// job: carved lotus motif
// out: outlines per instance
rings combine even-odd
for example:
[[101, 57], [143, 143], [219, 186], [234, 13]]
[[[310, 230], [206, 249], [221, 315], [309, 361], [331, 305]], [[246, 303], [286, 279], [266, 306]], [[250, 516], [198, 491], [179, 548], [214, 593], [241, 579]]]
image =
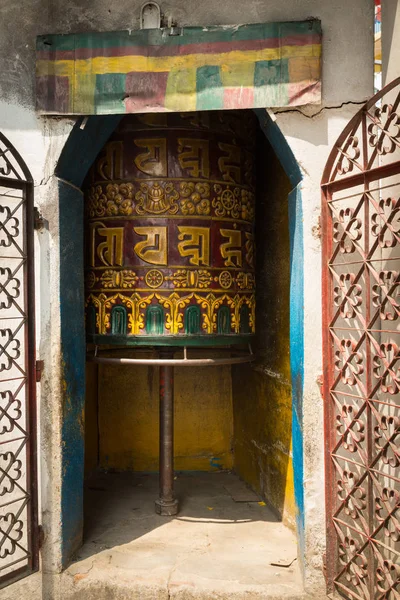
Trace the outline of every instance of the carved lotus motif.
[[135, 198], [137, 202], [136, 208], [136, 212], [141, 215], [148, 213], [153, 214], [161, 214], [163, 213], [176, 214], [179, 208], [177, 202], [179, 195], [172, 182], [166, 183], [163, 187], [160, 183], [156, 182], [152, 184], [140, 183], [140, 190], [136, 193]]

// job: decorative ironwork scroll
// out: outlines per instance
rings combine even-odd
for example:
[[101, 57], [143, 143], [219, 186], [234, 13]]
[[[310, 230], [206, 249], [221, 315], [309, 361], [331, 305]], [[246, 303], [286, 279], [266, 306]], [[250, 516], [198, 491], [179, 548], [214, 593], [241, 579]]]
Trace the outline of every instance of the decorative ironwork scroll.
[[247, 341], [255, 329], [255, 276], [254, 272], [255, 144], [256, 122], [253, 114], [211, 112], [162, 115], [126, 116], [92, 167], [86, 183], [85, 202], [87, 223], [86, 232], [87, 257], [86, 262], [87, 318], [88, 339], [97, 343], [123, 342], [132, 343], [185, 343], [194, 338], [201, 343], [238, 342], [238, 336]]
[[326, 452], [327, 546], [327, 571], [329, 591], [347, 599], [362, 600], [398, 600], [400, 596], [400, 240], [400, 78], [372, 98], [349, 123], [338, 140], [326, 166], [322, 183], [323, 237], [324, 383]]
[[5, 137], [0, 132], [0, 588], [34, 571], [38, 566], [37, 533], [36, 447], [35, 359], [34, 336], [33, 271], [33, 184], [31, 176], [22, 159]]

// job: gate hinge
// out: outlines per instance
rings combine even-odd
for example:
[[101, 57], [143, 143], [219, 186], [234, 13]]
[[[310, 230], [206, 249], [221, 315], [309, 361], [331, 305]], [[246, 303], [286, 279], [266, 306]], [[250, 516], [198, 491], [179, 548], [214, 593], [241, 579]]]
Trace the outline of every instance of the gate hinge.
[[39, 360], [37, 361], [36, 362], [35, 368], [36, 374], [36, 382], [38, 383], [41, 381], [42, 373], [44, 369], [44, 362], [43, 360]]
[[44, 530], [42, 525], [38, 525], [38, 545], [39, 549], [41, 549], [44, 543], [45, 539], [45, 535]]
[[39, 211], [38, 207], [34, 207], [34, 229], [39, 231], [43, 229], [45, 226], [45, 220]]

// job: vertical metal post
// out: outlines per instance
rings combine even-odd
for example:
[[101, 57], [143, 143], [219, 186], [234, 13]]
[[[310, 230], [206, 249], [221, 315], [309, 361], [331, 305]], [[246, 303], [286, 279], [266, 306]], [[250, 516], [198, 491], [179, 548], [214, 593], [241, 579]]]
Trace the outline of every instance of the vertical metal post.
[[[174, 439], [174, 401], [173, 366], [163, 365], [160, 368], [159, 393], [159, 416], [160, 420], [159, 425], [159, 498], [155, 503], [155, 509], [157, 513], [163, 516], [172, 516], [178, 514], [178, 501], [174, 497], [174, 489], [173, 491], [174, 479], [173, 457], [174, 449], [173, 445]], [[159, 353], [161, 358], [171, 357], [173, 354], [173, 350], [163, 350]]]

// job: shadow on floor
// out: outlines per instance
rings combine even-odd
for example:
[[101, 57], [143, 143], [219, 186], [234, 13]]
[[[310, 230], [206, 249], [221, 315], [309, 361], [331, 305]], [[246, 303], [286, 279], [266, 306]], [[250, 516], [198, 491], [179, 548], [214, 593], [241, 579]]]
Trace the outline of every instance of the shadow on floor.
[[[176, 517], [162, 517], [154, 513], [154, 502], [158, 496], [158, 474], [100, 474], [87, 483], [84, 544], [74, 562], [63, 574], [62, 582], [65, 598], [91, 600], [139, 598], [150, 600], [169, 598], [237, 599], [247, 597], [258, 600], [277, 597], [297, 600], [303, 597], [301, 578], [296, 558], [297, 552], [295, 534], [281, 523], [268, 506], [257, 497], [233, 473], [206, 473], [178, 474], [175, 482], [177, 495], [180, 500], [180, 511]], [[244, 501], [235, 501], [232, 496], [241, 497]], [[245, 501], [248, 496], [254, 501]]]
[[[249, 542], [253, 546], [259, 542], [262, 546], [267, 540], [262, 538], [265, 532], [269, 538], [275, 530], [287, 532], [291, 538], [291, 532], [283, 526], [276, 514], [234, 474], [227, 472], [193, 473], [176, 474], [175, 487], [176, 496], [179, 501], [179, 514], [175, 517], [161, 517], [154, 512], [154, 503], [158, 496], [158, 474], [112, 473], [98, 473], [87, 482], [85, 493], [85, 513], [84, 544], [76, 558], [80, 560], [94, 555], [99, 552], [132, 543], [159, 529], [168, 529], [167, 538], [176, 543], [178, 538], [193, 534], [197, 523], [196, 534], [200, 538], [205, 532], [209, 539], [239, 538], [244, 548]], [[294, 545], [289, 552], [292, 559], [296, 556]], [[220, 532], [225, 529], [232, 529], [232, 535]], [[160, 532], [159, 539], [164, 538], [164, 533]], [[234, 500], [240, 497], [241, 501]]]

